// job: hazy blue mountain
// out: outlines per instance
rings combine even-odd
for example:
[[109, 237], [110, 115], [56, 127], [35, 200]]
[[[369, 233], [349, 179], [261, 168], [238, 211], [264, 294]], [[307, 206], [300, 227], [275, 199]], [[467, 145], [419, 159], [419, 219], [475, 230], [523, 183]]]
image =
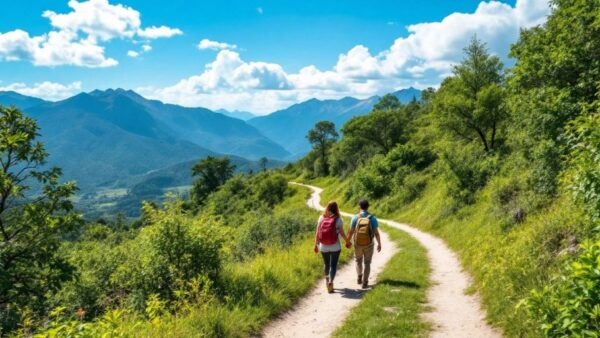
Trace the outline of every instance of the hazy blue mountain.
[[[313, 99], [293, 105], [285, 109], [277, 111], [269, 115], [253, 118], [247, 122], [256, 127], [261, 133], [278, 143], [283, 145], [292, 154], [292, 158], [299, 157], [310, 151], [311, 147], [306, 138], [307, 132], [319, 121], [324, 120], [333, 121], [338, 129], [348, 120], [354, 116], [367, 114], [379, 100], [380, 96], [374, 96], [363, 100], [347, 97], [337, 100], [323, 100]], [[411, 87], [393, 93], [403, 103], [409, 103], [413, 98], [420, 99], [420, 91]]]
[[399, 90], [393, 93], [392, 94], [396, 96], [399, 100], [401, 102], [406, 104], [407, 103], [414, 99], [419, 100], [420, 100], [421, 96], [421, 90], [416, 89], [412, 87], [407, 88]]
[[99, 96], [83, 93], [57, 103], [45, 103], [26, 109], [26, 113], [37, 120], [41, 130], [42, 138], [50, 155], [48, 163], [63, 168], [65, 179], [75, 179], [85, 192], [101, 185], [111, 186], [134, 175], [138, 175], [184, 161], [203, 157], [213, 152], [191, 142], [179, 139], [173, 131], [158, 121], [141, 106], [126, 96]]
[[239, 119], [246, 121], [251, 119], [255, 117], [257, 117], [258, 116], [250, 112], [236, 110], [232, 111], [229, 111], [224, 109], [220, 109], [215, 111], [215, 112], [231, 117]]
[[22, 110], [47, 102], [38, 98], [27, 96], [17, 93], [13, 91], [0, 91], [0, 105], [9, 106], [13, 105], [18, 107]]
[[138, 104], [138, 109], [142, 109], [155, 119], [174, 132], [180, 138], [194, 143], [218, 153], [229, 154], [252, 159], [256, 159], [265, 156], [271, 158], [284, 158], [290, 154], [283, 147], [264, 136], [254, 127], [241, 120], [223, 115], [204, 108], [188, 108], [171, 104], [165, 104], [159, 101], [146, 99], [131, 90], [115, 89], [110, 89], [105, 91], [93, 91], [89, 95], [104, 100], [117, 100], [124, 97]]

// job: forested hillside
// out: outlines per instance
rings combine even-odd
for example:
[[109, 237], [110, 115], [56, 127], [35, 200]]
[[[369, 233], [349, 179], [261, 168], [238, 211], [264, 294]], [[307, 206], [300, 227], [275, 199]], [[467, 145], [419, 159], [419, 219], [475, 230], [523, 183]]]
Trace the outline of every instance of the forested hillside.
[[343, 136], [339, 137], [330, 123], [321, 122], [311, 131], [314, 150], [294, 167], [295, 172], [325, 188], [325, 199], [339, 199], [349, 210], [361, 196], [371, 199], [375, 214], [413, 224], [442, 237], [459, 253], [465, 266], [475, 278], [475, 288], [480, 292], [490, 320], [501, 327], [508, 337], [596, 337], [600, 331], [600, 238], [598, 234], [600, 209], [600, 160], [597, 154], [600, 148], [600, 62], [600, 5], [596, 0], [573, 1], [553, 1], [556, 7], [545, 25], [524, 31], [510, 51], [516, 62], [510, 69], [502, 65], [499, 58], [488, 53], [485, 44], [475, 38], [464, 50], [464, 58], [437, 90], [425, 90], [421, 102], [402, 105], [393, 95], [385, 96], [368, 115], [353, 118], [341, 127]]

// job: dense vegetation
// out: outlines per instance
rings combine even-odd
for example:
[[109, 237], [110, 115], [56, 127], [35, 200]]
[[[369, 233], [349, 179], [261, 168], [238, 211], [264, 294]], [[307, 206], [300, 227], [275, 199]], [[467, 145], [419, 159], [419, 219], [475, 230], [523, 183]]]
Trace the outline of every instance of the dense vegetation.
[[464, 50], [464, 59], [438, 89], [425, 90], [420, 101], [402, 105], [391, 94], [383, 98], [370, 114], [349, 120], [342, 128], [343, 137], [328, 147], [329, 168], [322, 169], [320, 146], [289, 170], [325, 186], [325, 199], [340, 198], [349, 209], [360, 196], [373, 199], [374, 210], [380, 214], [410, 222], [442, 237], [460, 254], [464, 264], [475, 278], [475, 286], [481, 294], [491, 320], [509, 336], [563, 336], [598, 337], [600, 330], [600, 222], [600, 120], [598, 116], [600, 105], [600, 3], [593, 0], [554, 0], [552, 13], [544, 25], [523, 31], [511, 51], [516, 63], [507, 70], [496, 56], [489, 55], [483, 42], [474, 39]]
[[122, 216], [111, 222], [99, 221], [85, 223], [73, 209], [70, 198], [76, 190], [74, 182], [60, 183], [61, 170], [45, 167], [46, 150], [38, 140], [37, 123], [17, 109], [0, 107], [0, 149], [2, 153], [0, 185], [0, 335], [66, 337], [154, 335], [159, 336], [245, 336], [257, 332], [268, 319], [292, 305], [320, 276], [319, 261], [307, 247], [312, 238], [316, 213], [305, 208], [306, 192], [288, 187], [286, 178], [279, 172], [266, 170], [268, 160], [261, 160], [262, 171], [256, 174], [235, 174], [235, 165], [227, 158], [207, 157], [194, 165], [190, 174], [196, 179], [189, 199], [172, 198], [161, 207], [149, 202], [144, 204], [141, 217], [132, 223]]
[[[70, 201], [77, 188], [73, 182], [61, 183], [61, 170], [46, 167], [47, 154], [40, 142], [36, 122], [15, 108], [0, 108], [0, 336], [246, 336], [257, 333], [268, 319], [292, 305], [320, 276], [319, 262], [308, 249], [316, 213], [305, 209], [306, 193], [287, 186], [287, 176], [302, 176], [328, 188], [323, 199], [338, 199], [347, 210], [360, 197], [368, 197], [378, 214], [407, 221], [445, 239], [472, 274], [491, 321], [502, 328], [506, 335], [517, 337], [599, 337], [600, 327], [600, 160], [600, 3], [596, 0], [552, 0], [553, 12], [544, 25], [523, 31], [510, 52], [516, 63], [508, 69], [475, 38], [465, 49], [464, 59], [438, 89], [423, 90], [421, 97], [403, 105], [394, 94], [383, 96], [368, 115], [353, 117], [341, 127], [341, 138], [332, 122], [320, 121], [306, 138], [315, 147], [305, 158], [281, 171], [262, 170], [256, 174], [236, 174], [231, 159], [209, 157], [192, 166], [193, 186], [189, 199], [171, 198], [164, 206], [144, 203], [141, 217], [133, 223], [121, 216], [112, 221], [83, 222]], [[409, 324], [392, 320], [373, 323], [368, 312], [355, 311], [352, 316], [379, 333]], [[413, 306], [423, 295], [423, 290], [406, 291], [405, 304]], [[367, 305], [382, 301], [385, 284], [366, 299]], [[413, 265], [419, 286], [423, 283], [426, 272]], [[386, 273], [401, 274], [396, 261]], [[142, 184], [140, 194], [153, 185]], [[415, 246], [399, 236], [407, 247]]]

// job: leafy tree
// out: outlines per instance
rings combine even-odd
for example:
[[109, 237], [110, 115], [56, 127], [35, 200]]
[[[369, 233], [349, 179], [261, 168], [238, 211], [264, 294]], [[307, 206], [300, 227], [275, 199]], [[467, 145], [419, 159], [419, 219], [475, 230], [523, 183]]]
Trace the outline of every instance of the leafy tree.
[[458, 65], [454, 67], [453, 76], [445, 79], [435, 97], [434, 112], [441, 127], [457, 136], [470, 142], [478, 139], [486, 153], [496, 147], [497, 134], [500, 126], [507, 118], [507, 110], [504, 103], [505, 95], [502, 85], [503, 79], [503, 66], [499, 58], [489, 54], [484, 43], [474, 38], [469, 46], [465, 48], [466, 58]]
[[283, 175], [277, 174], [267, 175], [261, 178], [256, 184], [257, 195], [260, 201], [264, 202], [270, 207], [272, 207], [279, 203], [284, 199], [287, 188], [287, 181]]
[[557, 178], [562, 166], [561, 159], [564, 155], [561, 135], [564, 127], [571, 120], [580, 115], [599, 110], [600, 98], [600, 63], [597, 56], [600, 52], [600, 27], [597, 14], [600, 10], [600, 4], [595, 0], [552, 0], [553, 10], [543, 25], [523, 31], [518, 42], [511, 47], [511, 56], [516, 57], [516, 65], [512, 68], [509, 80], [511, 95], [510, 103], [514, 112], [512, 130], [517, 144], [530, 162], [535, 174], [533, 184], [536, 190], [552, 196], [557, 190]]
[[392, 94], [387, 94], [382, 97], [378, 103], [374, 105], [373, 110], [376, 111], [383, 111], [396, 110], [400, 109], [402, 105], [396, 96]]
[[329, 121], [320, 121], [307, 133], [307, 138], [312, 145], [314, 149], [320, 153], [322, 172], [325, 176], [329, 174], [328, 151], [333, 143], [336, 141], [339, 135], [338, 134], [333, 123]]
[[259, 160], [259, 166], [260, 168], [263, 172], [267, 170], [268, 160], [269, 159], [265, 157], [261, 157]]
[[192, 200], [196, 202], [197, 205], [203, 204], [207, 196], [211, 193], [215, 191], [229, 179], [233, 176], [235, 166], [231, 164], [229, 157], [218, 158], [212, 156], [208, 156], [197, 163], [192, 169], [192, 176], [197, 178], [194, 183], [191, 192]]
[[378, 106], [384, 110], [375, 110], [367, 115], [354, 117], [345, 124], [342, 130], [346, 138], [359, 140], [360, 147], [364, 149], [369, 147], [374, 148], [380, 153], [387, 154], [394, 146], [407, 140], [408, 128], [407, 128], [409, 120], [406, 109], [400, 108], [392, 108], [388, 105]]
[[34, 120], [25, 116], [17, 108], [0, 106], [0, 320], [3, 329], [10, 329], [14, 327], [17, 311], [27, 308], [41, 312], [47, 294], [58, 289], [61, 283], [73, 277], [73, 269], [57, 251], [62, 236], [76, 229], [81, 223], [80, 216], [73, 212], [72, 204], [69, 200], [76, 190], [75, 182], [60, 184], [61, 170], [57, 168], [43, 169], [47, 155], [43, 145], [37, 140], [38, 128]]

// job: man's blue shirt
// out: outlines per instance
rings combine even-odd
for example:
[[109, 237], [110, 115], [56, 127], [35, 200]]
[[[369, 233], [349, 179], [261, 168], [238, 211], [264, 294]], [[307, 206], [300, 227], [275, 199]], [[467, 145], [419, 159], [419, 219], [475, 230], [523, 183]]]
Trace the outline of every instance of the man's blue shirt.
[[[376, 217], [372, 215], [371, 216], [371, 224], [373, 231], [378, 228], [378, 221]], [[357, 222], [358, 218], [358, 215], [354, 215], [351, 220], [351, 229], [355, 230]], [[361, 216], [365, 217], [366, 216], [371, 214], [366, 211], [361, 211]]]

